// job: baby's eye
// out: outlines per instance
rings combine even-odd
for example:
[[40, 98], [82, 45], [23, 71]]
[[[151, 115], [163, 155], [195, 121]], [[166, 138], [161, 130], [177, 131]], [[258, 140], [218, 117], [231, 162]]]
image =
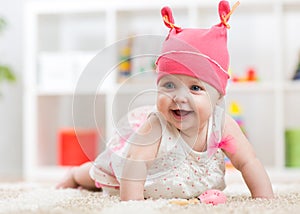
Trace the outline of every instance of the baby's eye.
[[176, 87], [175, 86], [174, 83], [170, 82], [168, 82], [164, 84], [164, 87], [168, 89], [172, 89]]
[[195, 91], [199, 91], [203, 90], [203, 88], [197, 85], [192, 85], [191, 88], [191, 90]]

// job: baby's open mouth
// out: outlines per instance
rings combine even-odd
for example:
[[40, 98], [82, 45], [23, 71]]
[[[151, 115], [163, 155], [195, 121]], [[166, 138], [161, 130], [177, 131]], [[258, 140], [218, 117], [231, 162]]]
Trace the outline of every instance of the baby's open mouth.
[[182, 117], [186, 116], [192, 112], [193, 111], [179, 110], [172, 110], [173, 114], [178, 117]]

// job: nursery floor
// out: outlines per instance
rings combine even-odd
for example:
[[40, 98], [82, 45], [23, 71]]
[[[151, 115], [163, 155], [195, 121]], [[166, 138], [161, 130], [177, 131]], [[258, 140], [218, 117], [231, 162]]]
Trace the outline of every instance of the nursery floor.
[[120, 202], [118, 197], [111, 197], [105, 196], [100, 192], [94, 192], [76, 189], [55, 189], [53, 183], [45, 182], [4, 182], [0, 183], [0, 213], [6, 214], [13, 213], [19, 214], [28, 213], [43, 213], [47, 214], [52, 213], [68, 213], [72, 214], [79, 213], [109, 213], [113, 214], [122, 213], [141, 213], [145, 214], [152, 213], [172, 214], [177, 213], [181, 213], [185, 214], [192, 213], [274, 213], [300, 213], [300, 180], [299, 173], [287, 175], [281, 174], [281, 176], [271, 175], [275, 195], [275, 199], [269, 200], [255, 199], [251, 199], [249, 192], [238, 174], [233, 175], [226, 178], [228, 185], [224, 192], [228, 198], [226, 204], [216, 206], [201, 204], [183, 206], [171, 204], [169, 200], [148, 200], [140, 202], [135, 201], [125, 202]]

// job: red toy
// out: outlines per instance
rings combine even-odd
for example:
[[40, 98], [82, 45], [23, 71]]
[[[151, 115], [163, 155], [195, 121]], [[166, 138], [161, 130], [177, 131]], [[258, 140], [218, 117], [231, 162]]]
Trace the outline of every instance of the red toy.
[[232, 77], [233, 82], [249, 82], [258, 81], [259, 77], [258, 79], [257, 72], [254, 70], [256, 69], [250, 68], [246, 71], [246, 75], [241, 77], [235, 76]]
[[67, 129], [63, 129], [59, 131], [58, 138], [58, 161], [59, 165], [68, 166], [72, 166], [79, 165], [88, 161], [95, 159], [98, 153], [98, 136], [96, 130], [81, 130]]

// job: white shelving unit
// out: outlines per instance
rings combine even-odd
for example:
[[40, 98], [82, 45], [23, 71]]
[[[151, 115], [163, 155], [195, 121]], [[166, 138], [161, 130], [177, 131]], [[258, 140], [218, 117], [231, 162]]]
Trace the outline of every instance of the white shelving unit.
[[[186, 1], [174, 0], [163, 1], [135, 0], [124, 1], [90, 0], [42, 0], [28, 0], [25, 5], [24, 16], [24, 27], [25, 31], [24, 42], [24, 131], [24, 175], [25, 179], [54, 178], [67, 168], [57, 166], [56, 131], [63, 127], [72, 127], [74, 120], [77, 126], [99, 129], [105, 138], [113, 132], [114, 124], [110, 121], [116, 121], [127, 111], [128, 101], [135, 100], [134, 105], [149, 104], [154, 103], [154, 94], [150, 91], [145, 91], [148, 87], [155, 89], [155, 78], [147, 73], [144, 78], [137, 78], [136, 82], [123, 85], [116, 82], [117, 68], [110, 68], [111, 73], [107, 76], [109, 65], [115, 65], [118, 59], [118, 50], [129, 36], [138, 35], [156, 35], [152, 39], [158, 42], [146, 44], [135, 40], [138, 44], [133, 50], [137, 56], [145, 49], [154, 54], [159, 50], [161, 42], [168, 30], [163, 24], [159, 10], [166, 5], [172, 7], [177, 25], [185, 27], [209, 27], [218, 22], [217, 4], [218, 0], [201, 1], [193, 0]], [[250, 67], [254, 67], [260, 78], [260, 82], [246, 83], [230, 83], [226, 102], [237, 101], [243, 108], [243, 117], [249, 138], [256, 150], [259, 157], [266, 166], [278, 169], [284, 169], [284, 132], [287, 127], [300, 127], [300, 114], [296, 114], [300, 108], [300, 83], [290, 81], [296, 66], [300, 49], [300, 1], [284, 0], [268, 0], [262, 1], [240, 0], [241, 4], [231, 17], [228, 44], [231, 56], [231, 67], [233, 74], [242, 75]], [[81, 81], [80, 73], [96, 66], [99, 70], [89, 73], [86, 88], [75, 84], [77, 80]], [[44, 59], [49, 60], [46, 68], [54, 73], [46, 73]], [[145, 98], [139, 96], [141, 91], [145, 92]], [[87, 63], [95, 56], [93, 63]], [[98, 84], [104, 88], [94, 88]], [[100, 83], [106, 77], [105, 84]], [[232, 6], [236, 1], [229, 1]], [[93, 104], [94, 110], [89, 106]]]

